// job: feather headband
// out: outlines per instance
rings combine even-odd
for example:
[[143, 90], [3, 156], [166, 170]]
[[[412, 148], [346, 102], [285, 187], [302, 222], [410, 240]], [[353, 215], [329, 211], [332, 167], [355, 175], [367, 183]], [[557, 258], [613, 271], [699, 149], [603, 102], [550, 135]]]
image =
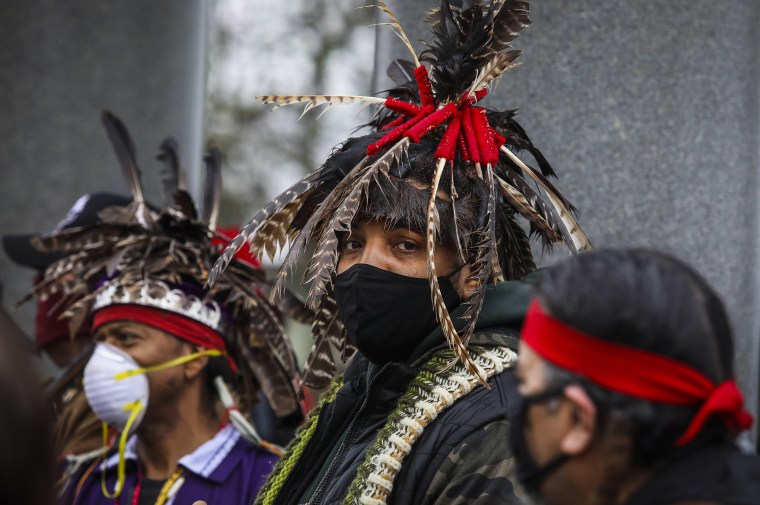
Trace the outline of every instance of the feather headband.
[[74, 332], [92, 311], [119, 305], [146, 307], [171, 312], [202, 325], [225, 340], [212, 345], [225, 347], [239, 370], [241, 383], [249, 389], [247, 399], [253, 399], [257, 385], [267, 397], [277, 415], [284, 416], [299, 410], [297, 392], [300, 387], [300, 376], [291, 346], [282, 322], [282, 313], [297, 312], [299, 319], [310, 318], [302, 305], [288, 292], [279, 306], [272, 305], [265, 296], [271, 288], [261, 269], [254, 266], [249, 259], [234, 259], [211, 290], [204, 291], [203, 285], [222, 248], [229, 244], [229, 238], [216, 230], [221, 183], [221, 157], [218, 151], [211, 149], [205, 158], [207, 176], [202, 208], [198, 210], [187, 190], [176, 142], [168, 138], [161, 146], [158, 158], [163, 164], [163, 189], [166, 197], [164, 209], [155, 212], [146, 204], [132, 139], [121, 121], [111, 113], [103, 112], [102, 120], [132, 193], [132, 202], [126, 206], [106, 208], [99, 216], [99, 222], [90, 226], [68, 229], [36, 240], [34, 246], [43, 251], [66, 252], [70, 255], [49, 266], [42, 281], [35, 286], [34, 295], [61, 291], [68, 299], [77, 299], [63, 312]]
[[[399, 84], [386, 99], [349, 95], [259, 96], [260, 101], [277, 106], [305, 103], [306, 111], [318, 106], [357, 102], [380, 107], [372, 123], [377, 132], [349, 140], [328, 159], [323, 167], [294, 184], [258, 213], [232, 241], [210, 273], [209, 283], [213, 285], [237, 250], [250, 241], [251, 254], [257, 255], [290, 245], [274, 287], [279, 288], [308, 242], [317, 243], [304, 280], [311, 284], [307, 301], [317, 312], [314, 328], [315, 343], [306, 368], [305, 385], [324, 388], [335, 371], [330, 345], [335, 345], [344, 358], [353, 352], [336, 317], [333, 283], [339, 258], [339, 240], [362, 210], [376, 206], [372, 200], [389, 181], [410, 179], [428, 186], [424, 215], [429, 283], [437, 318], [452, 349], [471, 374], [483, 378], [468, 356], [467, 345], [480, 313], [487, 283], [521, 277], [535, 268], [527, 237], [515, 217], [526, 218], [533, 234], [540, 236], [546, 246], [564, 242], [573, 252], [592, 248], [589, 239], [575, 220], [575, 209], [548, 179], [555, 172], [514, 118], [514, 111], [493, 111], [479, 106], [499, 77], [514, 65], [520, 53], [509, 45], [529, 21], [527, 0], [496, 0], [484, 1], [444, 0], [428, 14], [434, 38], [419, 58], [394, 15], [381, 0], [376, 6], [390, 18], [388, 24], [410, 50], [413, 62], [394, 61], [388, 73]], [[443, 226], [454, 237], [453, 244], [470, 269], [470, 277], [478, 287], [467, 301], [466, 326], [458, 333], [443, 302], [437, 279], [435, 252]], [[477, 200], [477, 222], [475, 228], [460, 234], [460, 199]], [[539, 170], [528, 166], [514, 152], [527, 149], [537, 161]], [[444, 206], [450, 206], [446, 222], [441, 221]], [[445, 202], [439, 196], [441, 189], [449, 195]]]

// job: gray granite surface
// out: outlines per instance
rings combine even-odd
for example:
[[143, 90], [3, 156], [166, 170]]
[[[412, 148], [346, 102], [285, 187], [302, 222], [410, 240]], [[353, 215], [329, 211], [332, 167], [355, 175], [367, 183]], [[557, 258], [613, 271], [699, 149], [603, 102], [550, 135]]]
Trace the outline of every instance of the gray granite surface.
[[[131, 0], [127, 2], [105, 2], [97, 0], [6, 0], [0, 3], [0, 226], [0, 234], [48, 230], [54, 226], [81, 193], [106, 190], [123, 193], [127, 190], [100, 122], [100, 110], [108, 108], [123, 119], [133, 134], [151, 200], [159, 200], [158, 179], [159, 165], [153, 160], [162, 139], [171, 133], [180, 143], [185, 163], [190, 167], [200, 163], [205, 70], [206, 4], [201, 0]], [[34, 273], [14, 267], [4, 254], [0, 253], [0, 280], [3, 285], [5, 306], [11, 305], [29, 287]], [[26, 307], [13, 315], [27, 331], [32, 332], [32, 307]]]
[[[503, 77], [489, 104], [497, 108], [520, 108], [518, 119], [560, 174], [559, 186], [581, 211], [581, 222], [597, 247], [644, 246], [667, 251], [695, 266], [722, 295], [732, 317], [737, 343], [736, 361], [739, 378], [751, 407], [757, 412], [760, 347], [758, 261], [758, 172], [760, 164], [760, 2], [754, 0], [729, 0], [717, 3], [709, 0], [627, 1], [589, 0], [539, 0], [531, 2], [532, 24], [513, 44], [524, 51], [521, 65]], [[426, 37], [418, 22], [435, 1], [392, 0], [388, 2], [414, 40]], [[382, 73], [391, 59], [406, 52], [386, 29], [378, 33], [380, 48], [376, 61]], [[384, 89], [389, 82], [379, 79], [375, 89]], [[548, 261], [564, 256], [561, 251]]]

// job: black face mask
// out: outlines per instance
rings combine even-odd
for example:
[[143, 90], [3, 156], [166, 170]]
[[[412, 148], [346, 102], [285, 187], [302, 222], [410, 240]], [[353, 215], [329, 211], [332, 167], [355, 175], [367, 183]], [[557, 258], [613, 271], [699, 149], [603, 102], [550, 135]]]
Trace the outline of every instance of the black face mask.
[[[335, 278], [335, 294], [338, 312], [349, 339], [363, 355], [376, 364], [405, 361], [414, 348], [438, 325], [433, 309], [428, 279], [407, 277], [365, 264], [356, 264]], [[459, 304], [460, 298], [450, 281], [448, 277], [437, 277], [446, 307], [450, 311]]]
[[533, 404], [540, 403], [563, 396], [565, 385], [533, 395], [525, 396], [517, 394], [510, 398], [509, 407], [509, 438], [515, 462], [515, 475], [527, 492], [536, 493], [540, 485], [547, 476], [568, 460], [568, 456], [560, 453], [545, 464], [539, 465], [533, 457], [527, 444], [524, 433], [524, 427], [525, 417], [528, 407]]

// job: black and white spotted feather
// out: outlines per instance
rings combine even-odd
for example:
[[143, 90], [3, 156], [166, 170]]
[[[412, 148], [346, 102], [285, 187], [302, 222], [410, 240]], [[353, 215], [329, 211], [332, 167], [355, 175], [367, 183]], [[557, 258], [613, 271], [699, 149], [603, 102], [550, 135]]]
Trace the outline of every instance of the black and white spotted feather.
[[[163, 187], [167, 197], [163, 210], [152, 213], [145, 202], [133, 142], [123, 123], [113, 114], [105, 112], [103, 122], [134, 201], [125, 207], [109, 209], [100, 215], [98, 223], [87, 227], [65, 230], [39, 239], [35, 244], [39, 249], [72, 253], [49, 266], [33, 294], [43, 297], [56, 292], [64, 293], [69, 304], [64, 314], [68, 318], [73, 335], [86, 320], [92, 301], [109, 284], [116, 284], [120, 289], [136, 293], [144, 287], [158, 293], [173, 284], [197, 284], [198, 294], [204, 301], [219, 303], [231, 316], [222, 332], [230, 354], [241, 373], [241, 385], [247, 398], [256, 399], [256, 389], [262, 390], [277, 415], [286, 416], [300, 410], [297, 391], [301, 383], [299, 368], [278, 307], [270, 303], [265, 294], [272, 288], [262, 270], [230, 257], [225, 271], [218, 274], [213, 285], [206, 293], [202, 289], [220, 255], [219, 247], [211, 242], [218, 237], [214, 230], [218, 214], [221, 185], [221, 155], [212, 149], [206, 157], [207, 181], [200, 218], [186, 189], [177, 144], [168, 138], [161, 146], [159, 156], [164, 165]], [[315, 318], [297, 298], [288, 296], [281, 306], [302, 319], [311, 321]], [[96, 287], [103, 278], [110, 278], [109, 283]]]

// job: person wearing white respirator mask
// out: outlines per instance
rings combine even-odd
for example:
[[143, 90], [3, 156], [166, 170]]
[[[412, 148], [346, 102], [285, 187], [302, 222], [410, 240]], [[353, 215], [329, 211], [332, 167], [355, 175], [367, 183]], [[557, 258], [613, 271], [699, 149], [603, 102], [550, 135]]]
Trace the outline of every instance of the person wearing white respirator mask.
[[167, 165], [166, 194], [173, 195], [158, 214], [145, 207], [132, 141], [119, 119], [107, 112], [102, 118], [130, 185], [133, 201], [128, 206], [106, 209], [97, 225], [69, 230], [36, 240], [35, 246], [48, 251], [79, 251], [49, 267], [40, 287], [56, 286], [66, 299], [76, 300], [63, 311], [72, 331], [89, 319], [97, 345], [83, 372], [83, 388], [89, 404], [103, 423], [103, 449], [92, 453], [69, 456], [61, 482], [59, 503], [67, 505], [170, 505], [204, 500], [208, 503], [251, 504], [282, 449], [264, 440], [244, 415], [260, 396], [266, 400], [277, 418], [301, 420], [302, 410], [296, 392], [300, 386], [300, 376], [280, 316], [292, 308], [303, 318], [303, 308], [291, 297], [287, 305], [272, 306], [265, 297], [270, 288], [263, 273], [250, 258], [240, 254], [233, 260], [234, 268], [212, 290], [202, 287], [226, 240], [216, 229], [220, 175], [220, 155], [212, 150], [206, 158], [209, 175], [203, 209], [199, 212], [183, 187], [176, 146], [170, 139], [163, 144], [160, 157]]

